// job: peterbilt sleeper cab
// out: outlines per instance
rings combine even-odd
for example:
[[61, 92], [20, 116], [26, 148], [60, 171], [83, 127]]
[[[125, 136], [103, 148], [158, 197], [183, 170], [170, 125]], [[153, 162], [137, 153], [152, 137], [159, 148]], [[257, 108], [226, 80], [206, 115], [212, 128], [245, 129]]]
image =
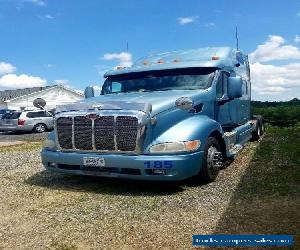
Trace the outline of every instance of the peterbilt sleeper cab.
[[[106, 73], [101, 95], [97, 97], [92, 97], [76, 103], [57, 107], [55, 118], [55, 129], [48, 137], [41, 153], [44, 166], [51, 171], [76, 174], [149, 180], [181, 180], [196, 176], [208, 183], [216, 178], [226, 159], [231, 158], [251, 139], [258, 139], [263, 133], [262, 117], [250, 118], [251, 87], [248, 57], [240, 51], [226, 47], [219, 48], [205, 48], [156, 54], [140, 59], [131, 67], [125, 68], [119, 67]], [[87, 95], [93, 95], [91, 89], [86, 90]]]

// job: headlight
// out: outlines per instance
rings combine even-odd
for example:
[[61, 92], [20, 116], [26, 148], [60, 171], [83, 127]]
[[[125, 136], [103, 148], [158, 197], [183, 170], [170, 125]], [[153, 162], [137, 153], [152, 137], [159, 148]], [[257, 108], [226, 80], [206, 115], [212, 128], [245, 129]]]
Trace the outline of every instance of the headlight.
[[56, 145], [55, 141], [50, 139], [46, 139], [43, 144], [43, 147], [49, 149], [56, 149]]
[[186, 152], [193, 151], [197, 150], [200, 146], [200, 144], [201, 144], [199, 140], [192, 140], [194, 141], [178, 142], [172, 142], [162, 143], [154, 145], [150, 148], [150, 152], [153, 153], [158, 153], [162, 152], [166, 153], [179, 152]]

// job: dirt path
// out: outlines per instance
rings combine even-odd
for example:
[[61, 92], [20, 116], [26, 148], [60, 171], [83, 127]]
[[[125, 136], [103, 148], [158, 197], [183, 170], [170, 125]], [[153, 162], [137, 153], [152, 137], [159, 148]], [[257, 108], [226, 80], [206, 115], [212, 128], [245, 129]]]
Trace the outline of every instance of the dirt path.
[[230, 200], [242, 177], [245, 172], [258, 143], [250, 143], [239, 155], [235, 161], [226, 169], [222, 171], [216, 182], [209, 184], [196, 186], [192, 183], [187, 182], [176, 185], [153, 183], [148, 183], [73, 176], [66, 176], [45, 172], [40, 161], [38, 144], [29, 147], [21, 146], [10, 148], [9, 152], [4, 150], [0, 151], [0, 248], [9, 249], [72, 249], [129, 248], [162, 248], [177, 249], [192, 248], [192, 235], [213, 233], [219, 221], [229, 204]]

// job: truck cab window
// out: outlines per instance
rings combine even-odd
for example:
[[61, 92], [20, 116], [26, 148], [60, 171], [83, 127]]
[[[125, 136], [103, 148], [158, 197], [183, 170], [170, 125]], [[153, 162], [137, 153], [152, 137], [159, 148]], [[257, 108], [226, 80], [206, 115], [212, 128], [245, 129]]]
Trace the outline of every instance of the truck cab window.
[[174, 69], [157, 71], [145, 72], [137, 72], [129, 74], [125, 74], [120, 76], [116, 76], [108, 77], [103, 85], [102, 94], [107, 94], [123, 92], [147, 92], [158, 91], [181, 90], [193, 90], [206, 89], [210, 87], [215, 74], [216, 68], [191, 68], [185, 69]]
[[243, 80], [242, 93], [244, 95], [248, 95], [247, 81], [245, 80]]
[[120, 84], [122, 83], [116, 82], [112, 82], [111, 87], [111, 91], [112, 93], [116, 93], [121, 92], [122, 85]]
[[222, 72], [217, 84], [216, 93], [217, 98], [222, 98], [225, 93], [226, 95], [227, 89], [228, 77], [228, 73], [224, 72]]

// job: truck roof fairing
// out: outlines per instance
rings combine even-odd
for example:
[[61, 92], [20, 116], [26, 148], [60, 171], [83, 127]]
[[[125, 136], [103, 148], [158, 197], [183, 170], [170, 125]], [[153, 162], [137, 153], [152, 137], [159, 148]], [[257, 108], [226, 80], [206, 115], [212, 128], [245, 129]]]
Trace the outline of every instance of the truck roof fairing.
[[150, 71], [167, 70], [172, 69], [195, 68], [200, 67], [223, 68], [234, 68], [238, 64], [243, 64], [247, 57], [246, 55], [241, 52], [229, 47], [209, 47], [207, 48], [201, 48], [197, 49], [176, 51], [161, 53], [153, 54], [146, 57], [142, 58], [137, 61], [130, 67], [118, 67], [105, 73], [104, 77], [128, 74], [129, 73], [133, 73]]

